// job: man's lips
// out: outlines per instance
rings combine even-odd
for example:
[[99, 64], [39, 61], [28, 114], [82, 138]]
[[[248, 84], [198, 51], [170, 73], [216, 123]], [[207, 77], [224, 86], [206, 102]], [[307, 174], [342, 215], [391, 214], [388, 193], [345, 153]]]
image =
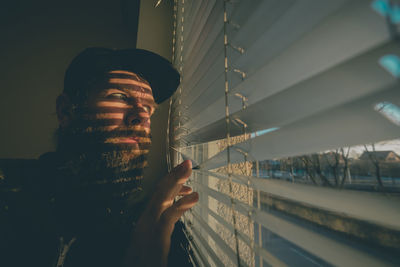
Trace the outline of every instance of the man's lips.
[[118, 139], [118, 143], [125, 143], [134, 144], [138, 144], [138, 138], [136, 137], [123, 137], [125, 138], [120, 138]]

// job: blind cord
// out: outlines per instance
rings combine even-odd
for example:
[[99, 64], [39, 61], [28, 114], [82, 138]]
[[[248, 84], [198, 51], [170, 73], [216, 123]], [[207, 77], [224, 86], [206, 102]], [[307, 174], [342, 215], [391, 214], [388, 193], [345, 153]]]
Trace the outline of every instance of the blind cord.
[[[170, 146], [170, 131], [171, 123], [173, 96], [172, 95], [169, 101], [168, 118], [167, 124], [166, 139], [166, 156], [168, 172], [172, 171], [172, 166], [173, 164], [171, 159]], [[172, 64], [175, 64], [175, 54], [176, 40], [177, 20], [177, 0], [174, 0], [173, 11], [173, 23], [172, 44]], [[174, 154], [178, 154], [175, 152], [174, 150]]]
[[228, 175], [229, 179], [228, 180], [230, 196], [232, 213], [232, 219], [234, 227], [234, 232], [237, 261], [237, 265], [240, 267], [241, 265], [239, 250], [239, 246], [237, 226], [237, 222], [234, 208], [235, 204], [233, 197], [232, 178], [232, 168], [230, 160], [230, 122], [229, 109], [228, 96], [229, 92], [228, 75], [228, 65], [227, 50], [228, 46], [227, 29], [227, 23], [228, 25], [227, 16], [227, 10], [226, 6], [227, 0], [224, 0], [223, 4], [224, 18], [224, 25], [223, 29], [224, 39], [224, 63], [225, 71], [224, 69], [225, 91], [225, 110], [226, 128], [227, 150], [227, 163]]
[[[171, 123], [172, 109], [173, 97], [172, 95], [169, 101], [168, 118], [167, 124], [166, 139], [166, 156], [168, 172], [172, 171], [172, 166], [173, 164], [171, 159], [170, 144], [170, 131]], [[172, 43], [172, 55], [171, 60], [173, 65], [175, 62], [175, 53], [176, 39], [177, 19], [177, 0], [174, 0], [173, 9], [173, 22]]]
[[[179, 46], [180, 52], [179, 63], [180, 83], [181, 85], [183, 78], [183, 59], [182, 55], [183, 47], [184, 19], [184, 13], [185, 9], [184, 8], [185, 0], [182, 0], [181, 15], [181, 27], [180, 48]], [[177, 20], [178, 0], [174, 0], [174, 22], [173, 53], [172, 62], [176, 61], [175, 54], [176, 35], [177, 29]], [[182, 104], [181, 100], [182, 96], [182, 87], [180, 84], [178, 92], [179, 93], [178, 97], [178, 130], [181, 126], [181, 113], [180, 109]], [[186, 230], [185, 233], [186, 236], [189, 241], [192, 251], [198, 251], [198, 248], [191, 233]], [[189, 218], [187, 218], [187, 214], [184, 214], [182, 220], [184, 224], [191, 228], [193, 227], [191, 222]], [[172, 99], [171, 97], [169, 108], [169, 119], [172, 114], [171, 109], [172, 111]], [[181, 157], [181, 150], [179, 145], [178, 151], [174, 151], [177, 157]], [[192, 262], [195, 266], [199, 266], [199, 262], [195, 259], [191, 258]], [[169, 152], [171, 147], [168, 141], [167, 146], [167, 151]], [[168, 131], [170, 126], [170, 120], [168, 121]], [[169, 132], [167, 137], [169, 139]], [[169, 170], [172, 169], [172, 165]], [[188, 184], [190, 183], [188, 180]]]

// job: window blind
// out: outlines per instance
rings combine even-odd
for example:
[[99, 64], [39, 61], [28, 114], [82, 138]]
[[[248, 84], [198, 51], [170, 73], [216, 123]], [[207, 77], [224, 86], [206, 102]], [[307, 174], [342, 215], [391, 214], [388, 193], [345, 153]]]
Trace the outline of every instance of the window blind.
[[400, 7], [397, 1], [336, 0], [332, 1], [308, 0], [256, 0], [252, 1], [192, 0], [174, 0], [173, 64], [181, 74], [181, 84], [171, 100], [169, 143], [176, 164], [183, 159], [191, 159], [195, 168], [189, 183], [200, 195], [200, 201], [184, 218], [196, 258], [196, 264], [200, 266], [379, 266], [400, 264], [400, 259], [396, 255], [400, 250], [400, 130], [400, 44], [398, 37], [400, 18]]

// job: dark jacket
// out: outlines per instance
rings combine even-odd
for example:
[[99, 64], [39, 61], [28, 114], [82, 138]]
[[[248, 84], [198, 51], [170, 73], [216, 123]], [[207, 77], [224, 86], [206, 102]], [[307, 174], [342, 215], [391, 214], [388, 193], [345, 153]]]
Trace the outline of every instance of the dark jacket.
[[[129, 244], [130, 236], [134, 226], [134, 221], [141, 212], [146, 203], [141, 203], [134, 207], [133, 216], [121, 214], [117, 211], [94, 208], [89, 204], [97, 202], [81, 192], [72, 189], [67, 177], [54, 167], [51, 159], [48, 155], [37, 160], [0, 160], [0, 266], [36, 266], [45, 267], [62, 266], [66, 267], [91, 266], [119, 266]], [[190, 259], [190, 250], [184, 230], [184, 225], [178, 221], [173, 234], [168, 266], [192, 266]]]

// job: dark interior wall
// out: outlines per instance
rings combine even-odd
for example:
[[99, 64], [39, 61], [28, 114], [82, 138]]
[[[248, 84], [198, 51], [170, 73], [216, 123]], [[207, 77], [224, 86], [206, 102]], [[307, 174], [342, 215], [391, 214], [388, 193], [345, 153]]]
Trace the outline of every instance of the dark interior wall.
[[[142, 0], [140, 6], [140, 12], [137, 39], [137, 47], [153, 51], [170, 60], [172, 56], [172, 41], [173, 19], [173, 0], [163, 0], [157, 8], [154, 7], [156, 0]], [[166, 134], [169, 105], [169, 101], [166, 101], [160, 105], [151, 119], [152, 131], [152, 149], [150, 150], [149, 161], [149, 167], [146, 174], [147, 177], [146, 182], [148, 182], [150, 186], [154, 184], [154, 181], [161, 178], [167, 171], [166, 150]]]
[[172, 53], [172, 42], [173, 20], [173, 0], [163, 0], [156, 8], [155, 6], [156, 0], [142, 0], [140, 6], [140, 13], [138, 25], [137, 43], [137, 47], [152, 51], [166, 58], [171, 61]]
[[137, 13], [138, 1], [134, 0], [86, 0], [48, 1], [14, 0], [7, 3], [2, 2], [0, 10], [0, 78], [1, 95], [0, 100], [0, 118], [1, 122], [0, 137], [0, 158], [35, 158], [44, 152], [54, 150], [53, 134], [57, 127], [57, 121], [55, 111], [55, 99], [62, 92], [64, 71], [71, 60], [78, 52], [87, 47], [94, 46], [100, 46], [114, 48], [122, 48], [135, 47], [136, 41], [136, 32], [135, 17]]

